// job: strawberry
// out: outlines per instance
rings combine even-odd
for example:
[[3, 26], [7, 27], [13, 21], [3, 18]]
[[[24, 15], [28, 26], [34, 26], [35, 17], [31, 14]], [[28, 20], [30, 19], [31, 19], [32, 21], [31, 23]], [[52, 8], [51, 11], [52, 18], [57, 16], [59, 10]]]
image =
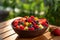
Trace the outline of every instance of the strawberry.
[[47, 20], [43, 18], [39, 20], [40, 23], [43, 24], [41, 23], [46, 23], [47, 21]]
[[24, 30], [24, 26], [22, 25], [20, 25], [20, 30]]
[[32, 19], [34, 19], [34, 16], [31, 16]]
[[43, 18], [44, 19], [40, 19], [39, 22], [41, 24], [44, 26], [48, 27], [48, 25], [47, 20]]
[[51, 33], [56, 36], [60, 36], [60, 29], [59, 28], [55, 28], [57, 29], [54, 29]]
[[28, 22], [32, 22], [32, 19], [30, 18], [27, 19]]
[[14, 20], [13, 25], [13, 26], [17, 26], [19, 21], [18, 20]]
[[29, 27], [28, 30], [33, 31], [34, 29], [34, 27]]
[[39, 28], [39, 26], [38, 25], [34, 25], [35, 28]]
[[48, 27], [48, 24], [44, 22], [43, 21], [42, 25]]
[[18, 24], [15, 28], [18, 29], [19, 29], [19, 28]]

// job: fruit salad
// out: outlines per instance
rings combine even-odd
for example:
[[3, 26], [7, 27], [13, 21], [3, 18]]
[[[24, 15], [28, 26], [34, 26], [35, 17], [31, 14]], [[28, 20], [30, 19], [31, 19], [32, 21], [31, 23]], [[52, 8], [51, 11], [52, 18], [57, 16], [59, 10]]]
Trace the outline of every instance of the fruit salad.
[[32, 16], [29, 17], [27, 16], [23, 17], [22, 17], [18, 19], [15, 19], [12, 24], [14, 28], [21, 30], [32, 31], [37, 30], [41, 30], [45, 28], [46, 27], [48, 27], [48, 23], [46, 19], [44, 18], [40, 18]]

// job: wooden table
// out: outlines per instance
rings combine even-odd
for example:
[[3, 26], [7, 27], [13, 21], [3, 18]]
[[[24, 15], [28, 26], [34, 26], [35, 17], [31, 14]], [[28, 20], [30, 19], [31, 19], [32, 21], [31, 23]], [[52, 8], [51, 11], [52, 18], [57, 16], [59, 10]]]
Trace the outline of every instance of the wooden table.
[[[43, 35], [33, 38], [19, 38], [18, 36], [14, 31], [11, 26], [11, 22], [15, 19], [17, 18], [12, 19], [4, 22], [2, 22], [0, 24], [0, 40], [60, 40], [60, 36], [52, 36], [50, 32], [47, 30]], [[52, 27], [54, 25], [49, 25], [49, 27]]]

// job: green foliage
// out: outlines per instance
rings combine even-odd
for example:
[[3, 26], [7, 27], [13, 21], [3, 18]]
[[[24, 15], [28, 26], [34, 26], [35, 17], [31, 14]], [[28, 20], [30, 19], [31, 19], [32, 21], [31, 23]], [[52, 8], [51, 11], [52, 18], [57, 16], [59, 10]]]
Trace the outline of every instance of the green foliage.
[[[46, 18], [49, 20], [50, 24], [60, 25], [60, 20], [59, 22], [60, 18], [60, 1], [56, 0], [49, 0], [48, 3], [48, 7], [49, 5], [48, 11], [46, 15]], [[58, 21], [57, 22], [57, 20], [58, 20]]]
[[[10, 0], [6, 1], [8, 0], [4, 0], [2, 1], [3, 3], [4, 8], [11, 7], [13, 9], [13, 13], [10, 12], [9, 19], [12, 18], [19, 16], [21, 17], [22, 16], [29, 16], [33, 15], [38, 17], [41, 18], [47, 18], [48, 19], [50, 24], [54, 24], [57, 25], [55, 24], [60, 25], [60, 0]], [[16, 8], [20, 9], [20, 12], [17, 12], [17, 13], [14, 11], [15, 9]], [[45, 12], [45, 14], [41, 15], [40, 12]], [[37, 14], [35, 13], [37, 10]]]
[[[20, 16], [24, 16], [23, 15], [25, 16], [26, 15], [31, 16], [32, 15], [40, 17], [40, 13], [39, 15], [40, 11], [44, 11], [44, 4], [43, 0], [30, 0], [32, 1], [26, 0], [22, 1], [20, 0], [16, 0], [17, 7], [16, 5], [16, 7], [22, 10], [21, 11], [19, 14]], [[35, 12], [37, 9], [38, 13], [36, 15]], [[25, 12], [26, 11], [28, 12]], [[25, 15], [24, 15], [24, 14], [25, 14]]]

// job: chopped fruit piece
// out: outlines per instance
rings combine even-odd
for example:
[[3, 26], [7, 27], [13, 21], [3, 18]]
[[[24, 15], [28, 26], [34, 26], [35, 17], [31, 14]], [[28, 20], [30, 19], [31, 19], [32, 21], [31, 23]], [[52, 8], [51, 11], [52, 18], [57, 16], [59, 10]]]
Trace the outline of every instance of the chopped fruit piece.
[[38, 17], [30, 16], [31, 17], [26, 16], [24, 17], [22, 17], [18, 19], [14, 20], [12, 24], [13, 26], [14, 27], [20, 30], [38, 30], [42, 29], [46, 27], [48, 27], [48, 23], [46, 19], [43, 18], [39, 19]]
[[39, 28], [39, 26], [38, 25], [34, 25], [35, 28]]
[[24, 29], [24, 30], [28, 30], [28, 29], [27, 25]]
[[44, 19], [41, 19], [39, 20], [40, 24], [48, 22], [47, 21], [47, 20], [43, 18]]
[[19, 26], [14, 27], [17, 29], [19, 29]]
[[19, 23], [14, 23], [13, 25], [15, 28], [18, 24]]
[[14, 20], [13, 25], [13, 26], [17, 26], [18, 24], [18, 20]]
[[42, 25], [48, 27], [48, 24], [46, 23], [42, 23]]
[[26, 22], [25, 25], [28, 26], [29, 24], [30, 23]]
[[20, 25], [20, 30], [24, 30], [24, 26], [22, 25]]
[[35, 26], [37, 24], [34, 22], [31, 23]]
[[34, 20], [38, 20], [37, 16], [36, 18], [35, 16]]
[[30, 18], [29, 17], [27, 21], [29, 22], [32, 22], [32, 19]]
[[34, 16], [31, 16], [32, 19], [34, 19]]
[[40, 24], [39, 27], [41, 29], [45, 28]]
[[33, 25], [31, 24], [29, 24], [28, 27], [33, 27]]
[[35, 30], [34, 29], [34, 27], [29, 28], [31, 27], [27, 28], [31, 31]]

